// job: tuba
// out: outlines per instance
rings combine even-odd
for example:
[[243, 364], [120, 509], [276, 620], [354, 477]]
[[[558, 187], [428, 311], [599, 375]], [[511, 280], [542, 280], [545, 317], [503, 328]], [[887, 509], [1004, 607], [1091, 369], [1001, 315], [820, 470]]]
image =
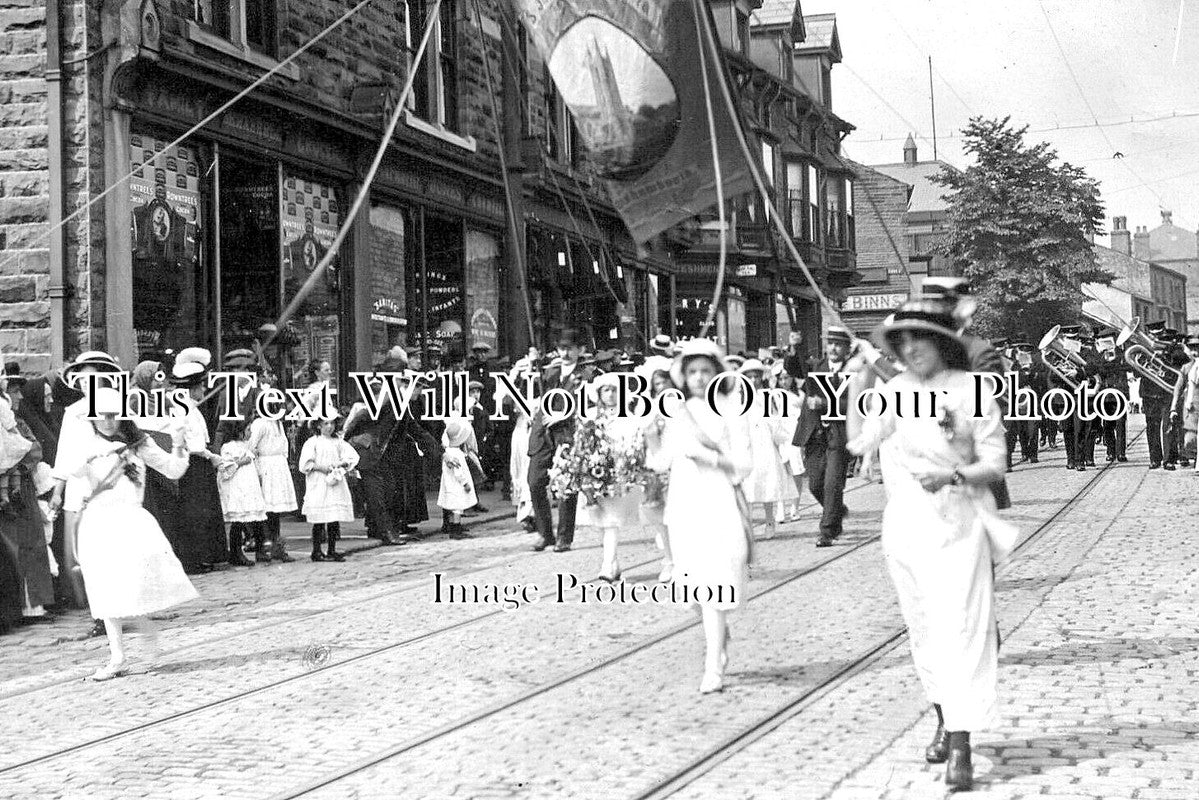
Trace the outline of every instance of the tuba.
[[1054, 325], [1044, 336], [1038, 344], [1038, 348], [1047, 367], [1072, 390], [1077, 390], [1079, 386], [1078, 378], [1082, 375], [1086, 365], [1085, 359], [1068, 349], [1062, 341], [1060, 325]]
[[1163, 360], [1154, 352], [1157, 342], [1153, 337], [1140, 329], [1141, 321], [1139, 317], [1134, 317], [1123, 329], [1116, 340], [1118, 346], [1127, 344], [1124, 351], [1124, 358], [1127, 364], [1143, 378], [1150, 380], [1167, 392], [1172, 392], [1182, 374]]

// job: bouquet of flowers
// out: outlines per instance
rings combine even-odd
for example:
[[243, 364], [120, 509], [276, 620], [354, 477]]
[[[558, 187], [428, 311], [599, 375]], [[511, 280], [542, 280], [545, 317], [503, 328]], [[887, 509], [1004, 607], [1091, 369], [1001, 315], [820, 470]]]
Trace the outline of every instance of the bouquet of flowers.
[[555, 456], [550, 472], [550, 491], [558, 498], [581, 494], [589, 504], [596, 504], [600, 499], [621, 495], [632, 485], [642, 481], [645, 461], [645, 442], [639, 436], [629, 443], [616, 444], [608, 432], [608, 421], [603, 419], [584, 419], [577, 426], [572, 447], [562, 448]]

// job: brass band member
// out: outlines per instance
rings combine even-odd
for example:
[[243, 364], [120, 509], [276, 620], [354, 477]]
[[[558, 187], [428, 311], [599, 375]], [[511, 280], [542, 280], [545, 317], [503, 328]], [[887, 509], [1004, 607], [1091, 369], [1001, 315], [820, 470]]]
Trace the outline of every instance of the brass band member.
[[[1150, 470], [1164, 467], [1167, 471], [1176, 469], [1177, 453], [1171, 458], [1168, 453], [1169, 441], [1169, 418], [1168, 413], [1171, 394], [1151, 380], [1141, 378], [1140, 383], [1140, 392], [1145, 421], [1150, 459]], [[1164, 356], [1168, 347], [1162, 336], [1165, 332], [1165, 321], [1151, 322], [1144, 326], [1145, 332], [1155, 339], [1155, 355]]]
[[[1106, 330], [1096, 334], [1096, 348], [1102, 359], [1100, 370], [1101, 389], [1114, 389], [1122, 394], [1127, 399], [1129, 395], [1129, 368], [1115, 342], [1116, 331]], [[1127, 462], [1126, 445], [1127, 413], [1116, 419], [1099, 421], [1106, 450], [1106, 462]], [[1113, 416], [1115, 409], [1115, 401], [1105, 399], [1103, 410], [1106, 416]]]
[[[1048, 371], [1039, 353], [1031, 343], [1020, 341], [1012, 343], [1010, 347], [1013, 369], [1019, 376], [1019, 386], [1031, 389], [1040, 400], [1048, 390]], [[1038, 463], [1039, 455], [1039, 422], [1036, 418], [1024, 421], [1009, 420], [1007, 424], [1017, 432], [1015, 436], [1020, 448], [1020, 462]]]

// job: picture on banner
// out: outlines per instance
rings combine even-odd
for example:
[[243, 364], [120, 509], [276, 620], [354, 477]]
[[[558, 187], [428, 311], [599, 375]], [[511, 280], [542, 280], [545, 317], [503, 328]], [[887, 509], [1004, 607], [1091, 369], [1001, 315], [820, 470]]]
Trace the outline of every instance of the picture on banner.
[[198, 243], [202, 227], [201, 174], [197, 150], [186, 146], [167, 147], [167, 141], [135, 133], [131, 138], [131, 161], [134, 172], [129, 182], [132, 211], [133, 301], [134, 325], [141, 353], [155, 352], [170, 345], [168, 333], [172, 328], [187, 327], [194, 314], [194, 279], [199, 259]]

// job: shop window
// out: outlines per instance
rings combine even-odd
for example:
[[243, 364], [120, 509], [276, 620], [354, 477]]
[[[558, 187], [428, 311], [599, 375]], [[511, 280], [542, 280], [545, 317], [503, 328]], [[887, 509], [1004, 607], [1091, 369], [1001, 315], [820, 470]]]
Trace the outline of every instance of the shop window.
[[467, 230], [465, 240], [465, 268], [464, 283], [468, 346], [472, 348], [475, 342], [485, 343], [491, 347], [491, 355], [496, 356], [501, 354], [503, 343], [501, 335], [501, 275], [499, 239], [493, 234], [477, 230]]
[[[299, 373], [310, 360], [329, 362], [335, 375], [340, 371], [341, 313], [341, 273], [339, 259], [335, 258], [321, 275], [314, 278], [314, 272], [329, 251], [342, 220], [341, 202], [336, 191], [326, 183], [313, 181], [290, 173], [284, 173], [280, 197], [280, 240], [282, 245], [281, 274], [282, 294], [280, 305], [284, 308], [303, 292], [303, 299], [289, 324], [289, 335], [284, 343], [286, 374]], [[301, 378], [296, 381], [302, 385], [305, 379]]]
[[413, 245], [413, 215], [408, 209], [387, 205], [372, 205], [370, 215], [371, 298], [371, 324], [372, 363], [379, 363], [392, 346], [407, 345], [408, 311], [406, 304], [405, 283]]
[[448, 366], [465, 359], [467, 352], [464, 294], [464, 264], [465, 250], [463, 229], [460, 220], [445, 219], [425, 214], [423, 218], [423, 236], [407, 275], [409, 305], [407, 317], [417, 345], [435, 344], [442, 348], [444, 365]]
[[558, 92], [547, 66], [544, 70], [544, 115], [546, 122], [546, 151], [550, 157], [563, 164], [578, 167], [582, 158], [583, 152], [581, 139], [575, 122], [566, 104]]
[[[423, 59], [417, 67], [410, 107], [416, 116], [440, 129], [454, 133], [458, 133], [458, 63], [456, 3], [452, 0], [442, 0], [437, 20]], [[428, 15], [430, 3], [426, 0], [409, 0], [407, 7], [408, 28], [407, 37], [410, 58], [415, 61], [415, 55], [429, 19]]]
[[[220, 288], [222, 346], [225, 351], [252, 346], [257, 330], [261, 325], [275, 321], [279, 313], [280, 288], [279, 177], [277, 164], [235, 159], [222, 153], [220, 164], [221, 184], [219, 203], [221, 222], [219, 237], [221, 251]], [[289, 374], [277, 357], [282, 348], [275, 347], [272, 355], [274, 368], [282, 378]]]
[[140, 358], [160, 358], [164, 351], [193, 345], [207, 334], [207, 294], [206, 211], [211, 195], [206, 176], [209, 163], [207, 154], [192, 146], [166, 147], [166, 140], [140, 133], [131, 135], [131, 161], [135, 175], [129, 180], [132, 210], [132, 280], [133, 324]]

